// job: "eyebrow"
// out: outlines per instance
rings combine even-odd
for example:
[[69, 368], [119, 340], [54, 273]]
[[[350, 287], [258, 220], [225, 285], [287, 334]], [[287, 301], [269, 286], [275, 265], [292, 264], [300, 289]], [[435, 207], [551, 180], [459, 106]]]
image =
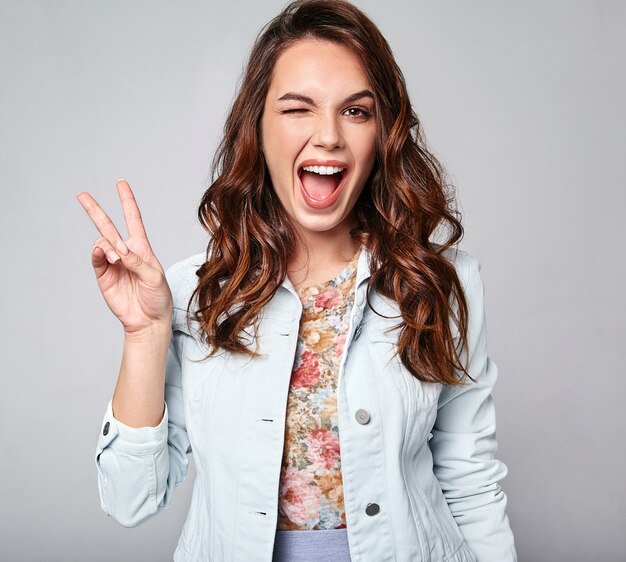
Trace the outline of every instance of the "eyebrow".
[[[291, 92], [288, 92], [278, 99], [278, 101], [286, 101], [290, 100], [295, 101], [299, 101], [316, 107], [317, 105], [312, 98], [299, 94]], [[374, 101], [374, 96], [372, 92], [366, 89], [348, 96], [345, 100], [343, 100], [342, 104], [351, 103], [359, 100], [365, 98], [370, 98]]]

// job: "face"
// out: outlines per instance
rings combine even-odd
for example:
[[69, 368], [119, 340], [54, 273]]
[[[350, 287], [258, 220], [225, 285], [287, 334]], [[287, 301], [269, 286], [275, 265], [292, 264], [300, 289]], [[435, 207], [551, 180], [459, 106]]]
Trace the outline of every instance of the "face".
[[305, 234], [326, 232], [338, 236], [348, 236], [349, 230], [356, 225], [353, 208], [375, 163], [376, 131], [373, 91], [361, 63], [351, 51], [335, 43], [315, 40], [301, 40], [285, 50], [276, 62], [273, 76], [265, 102], [261, 124], [262, 148], [274, 189], [294, 225]]

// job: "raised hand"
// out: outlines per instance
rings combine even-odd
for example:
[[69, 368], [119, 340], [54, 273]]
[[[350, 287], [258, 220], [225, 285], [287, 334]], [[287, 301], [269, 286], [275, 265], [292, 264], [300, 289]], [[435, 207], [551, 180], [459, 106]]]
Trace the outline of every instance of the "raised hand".
[[133, 335], [148, 331], [155, 327], [169, 329], [172, 311], [172, 296], [162, 267], [153, 252], [147, 237], [138, 206], [129, 184], [124, 180], [119, 180], [116, 185], [122, 206], [126, 225], [129, 236], [125, 243], [112, 221], [89, 193], [85, 192], [78, 193], [76, 198], [88, 214], [102, 236], [96, 239], [91, 258], [99, 287], [108, 306], [122, 324], [126, 334]]

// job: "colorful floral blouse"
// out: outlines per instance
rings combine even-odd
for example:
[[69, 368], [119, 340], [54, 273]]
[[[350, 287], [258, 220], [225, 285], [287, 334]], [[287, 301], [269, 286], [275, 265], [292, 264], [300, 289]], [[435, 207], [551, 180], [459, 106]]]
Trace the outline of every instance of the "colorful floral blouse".
[[339, 371], [353, 301], [359, 250], [348, 265], [334, 278], [327, 282], [298, 290], [303, 307], [298, 342], [288, 397], [285, 441], [280, 482], [278, 530], [326, 530], [346, 527], [341, 468], [336, 395]]

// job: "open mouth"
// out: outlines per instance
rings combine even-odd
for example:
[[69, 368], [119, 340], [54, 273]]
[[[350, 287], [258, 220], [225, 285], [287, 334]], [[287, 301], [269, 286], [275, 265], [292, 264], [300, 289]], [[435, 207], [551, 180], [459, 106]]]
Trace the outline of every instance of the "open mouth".
[[298, 175], [303, 189], [308, 196], [309, 202], [318, 203], [332, 203], [336, 197], [332, 197], [341, 187], [346, 176], [346, 168], [334, 166], [318, 166], [308, 165], [300, 168]]

